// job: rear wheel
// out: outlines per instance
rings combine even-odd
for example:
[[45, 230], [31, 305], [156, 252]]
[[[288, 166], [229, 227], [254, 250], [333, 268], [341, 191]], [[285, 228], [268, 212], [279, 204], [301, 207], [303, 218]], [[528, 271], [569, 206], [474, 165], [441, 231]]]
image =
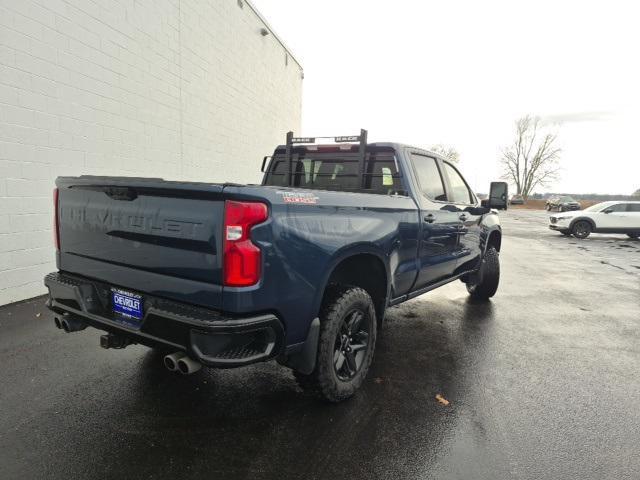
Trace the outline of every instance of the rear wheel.
[[627, 233], [628, 237], [632, 239], [636, 239], [640, 238], [640, 233]]
[[329, 402], [339, 402], [352, 396], [363, 383], [373, 358], [377, 331], [376, 315], [372, 299], [366, 291], [358, 287], [339, 287], [332, 290], [325, 301], [320, 316], [320, 332], [315, 370], [309, 375], [294, 371], [296, 379], [302, 388], [312, 392]]
[[583, 239], [588, 237], [592, 231], [592, 227], [590, 223], [586, 221], [579, 221], [574, 224], [572, 231], [573, 236], [579, 239]]
[[467, 284], [467, 290], [472, 297], [478, 299], [486, 300], [495, 295], [499, 284], [500, 274], [499, 255], [494, 246], [489, 246], [486, 252], [479, 270], [470, 280]]

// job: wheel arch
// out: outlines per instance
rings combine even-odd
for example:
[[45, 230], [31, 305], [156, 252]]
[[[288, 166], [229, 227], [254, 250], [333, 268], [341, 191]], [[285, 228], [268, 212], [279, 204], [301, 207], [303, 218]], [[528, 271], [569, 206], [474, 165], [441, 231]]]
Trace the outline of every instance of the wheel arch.
[[500, 228], [492, 228], [487, 235], [487, 239], [485, 243], [484, 250], [485, 254], [488, 249], [491, 246], [495, 247], [498, 252], [500, 252], [501, 248], [502, 237], [502, 233]]
[[574, 225], [579, 221], [587, 221], [591, 226], [594, 233], [597, 227], [595, 222], [592, 218], [585, 216], [578, 216], [580, 217], [573, 218], [569, 225], [569, 231], [573, 231]]
[[360, 287], [367, 291], [373, 300], [378, 321], [382, 321], [389, 296], [390, 284], [390, 277], [389, 266], [385, 256], [377, 249], [372, 246], [360, 246], [342, 251], [335, 255], [325, 273], [323, 282], [316, 295], [314, 310], [319, 312], [323, 301], [330, 285], [335, 284], [351, 285]]

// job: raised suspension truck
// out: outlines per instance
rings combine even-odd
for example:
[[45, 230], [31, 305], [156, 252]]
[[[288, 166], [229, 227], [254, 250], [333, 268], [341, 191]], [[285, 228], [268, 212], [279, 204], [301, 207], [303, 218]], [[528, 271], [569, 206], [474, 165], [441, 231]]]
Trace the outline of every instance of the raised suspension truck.
[[262, 185], [242, 185], [231, 183], [195, 183], [148, 178], [79, 176], [57, 178], [55, 193], [55, 232], [58, 270], [44, 278], [49, 291], [48, 306], [54, 313], [56, 326], [70, 333], [91, 326], [106, 332], [100, 342], [103, 348], [122, 348], [134, 342], [163, 350], [166, 368], [187, 374], [204, 367], [232, 368], [274, 359], [293, 370], [301, 386], [332, 402], [353, 396], [367, 375], [386, 309], [455, 280], [464, 282], [470, 295], [484, 301], [495, 294], [499, 283], [499, 257], [502, 235], [496, 208], [506, 205], [505, 185], [493, 184], [490, 198], [480, 203], [456, 167], [435, 153], [398, 143], [368, 143], [366, 130], [356, 136], [334, 137], [295, 138], [290, 131], [285, 145], [278, 146], [272, 156], [264, 158]]

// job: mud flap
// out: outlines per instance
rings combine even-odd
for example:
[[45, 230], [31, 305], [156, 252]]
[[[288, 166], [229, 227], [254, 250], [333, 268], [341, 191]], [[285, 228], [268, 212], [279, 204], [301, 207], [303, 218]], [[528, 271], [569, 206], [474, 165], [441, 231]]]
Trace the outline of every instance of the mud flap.
[[315, 367], [318, 345], [320, 325], [320, 321], [319, 318], [315, 318], [311, 323], [307, 337], [301, 349], [297, 352], [288, 356], [284, 364], [296, 371], [307, 375], [312, 373]]

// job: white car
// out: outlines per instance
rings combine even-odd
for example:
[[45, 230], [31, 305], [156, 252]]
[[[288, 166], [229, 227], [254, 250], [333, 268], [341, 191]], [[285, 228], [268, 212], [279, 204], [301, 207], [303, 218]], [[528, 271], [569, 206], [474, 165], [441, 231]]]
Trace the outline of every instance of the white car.
[[566, 235], [573, 235], [577, 238], [584, 239], [592, 233], [617, 233], [626, 234], [631, 238], [636, 239], [640, 237], [640, 201], [609, 201], [596, 204], [583, 210], [556, 214], [550, 217], [549, 228], [560, 232]]

